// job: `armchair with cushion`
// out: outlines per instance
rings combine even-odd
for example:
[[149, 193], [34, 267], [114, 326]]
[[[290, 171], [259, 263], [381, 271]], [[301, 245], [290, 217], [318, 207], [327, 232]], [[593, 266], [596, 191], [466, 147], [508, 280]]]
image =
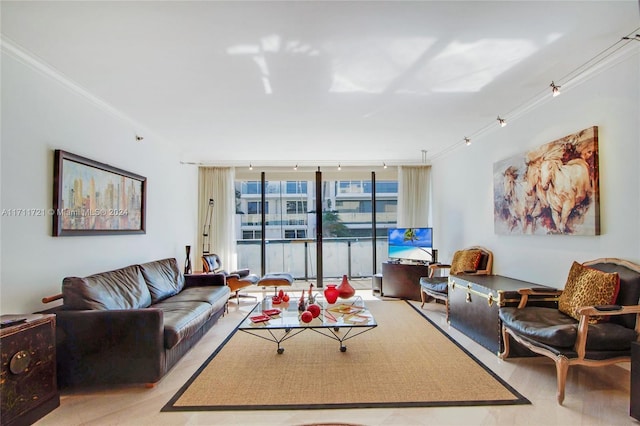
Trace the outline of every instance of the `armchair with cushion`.
[[[575, 261], [570, 270], [564, 290], [534, 289], [519, 289], [521, 297], [518, 307], [501, 307], [499, 314], [502, 324], [504, 351], [499, 355], [504, 360], [509, 354], [509, 334], [516, 341], [535, 353], [551, 358], [555, 362], [557, 382], [557, 402], [563, 404], [568, 367], [572, 365], [581, 365], [595, 367], [630, 361], [631, 343], [638, 340], [640, 325], [638, 318], [640, 311], [640, 265], [616, 258], [602, 258], [580, 264]], [[530, 296], [558, 296], [558, 307], [526, 306]]]
[[236, 303], [239, 303], [241, 297], [249, 297], [257, 300], [257, 297], [252, 295], [240, 294], [240, 290], [255, 284], [259, 281], [259, 277], [255, 274], [251, 274], [249, 269], [243, 269], [231, 272], [224, 271], [220, 257], [216, 254], [211, 253], [202, 255], [203, 269], [204, 273], [223, 273], [226, 279], [226, 283], [232, 293], [236, 299]]
[[[446, 273], [447, 268], [449, 275], [465, 274], [480, 275], [491, 275], [493, 262], [493, 253], [489, 250], [480, 246], [474, 246], [455, 252], [451, 264], [443, 264], [437, 263], [429, 265], [429, 276], [420, 278], [421, 294], [421, 307], [423, 307], [427, 296], [439, 300], [444, 301], [448, 312], [448, 277]], [[440, 272], [441, 276], [436, 276], [436, 272]]]

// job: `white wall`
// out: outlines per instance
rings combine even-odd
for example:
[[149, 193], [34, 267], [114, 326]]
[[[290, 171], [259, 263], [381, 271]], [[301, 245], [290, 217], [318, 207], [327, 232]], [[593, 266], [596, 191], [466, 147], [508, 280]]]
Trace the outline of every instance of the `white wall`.
[[[439, 261], [450, 261], [454, 250], [472, 245], [482, 245], [494, 251], [494, 273], [546, 285], [563, 288], [572, 260], [585, 261], [603, 257], [617, 257], [640, 263], [640, 74], [640, 58], [636, 55], [548, 101], [502, 128], [496, 124], [495, 129], [485, 134], [468, 147], [462, 146], [447, 156], [434, 161], [432, 171], [434, 202], [434, 243], [439, 250]], [[599, 127], [600, 208], [601, 218], [601, 236], [529, 235], [498, 235], [494, 233], [493, 216], [493, 163], [594, 125]], [[513, 105], [505, 105], [506, 110], [520, 104], [523, 100], [513, 99]]]
[[147, 202], [146, 235], [131, 235], [52, 237], [52, 216], [2, 216], [0, 231], [1, 246], [0, 259], [0, 313], [32, 312], [50, 307], [41, 303], [40, 298], [60, 292], [62, 278], [73, 275], [82, 276], [166, 257], [176, 257], [182, 266], [185, 259], [185, 245], [195, 245], [197, 230], [197, 168], [180, 165], [178, 151], [147, 134], [143, 142], [135, 141], [136, 131], [131, 123], [100, 107], [67, 86], [3, 53], [2, 60], [1, 209], [47, 209], [52, 207], [53, 189], [53, 151], [61, 149], [147, 177]]

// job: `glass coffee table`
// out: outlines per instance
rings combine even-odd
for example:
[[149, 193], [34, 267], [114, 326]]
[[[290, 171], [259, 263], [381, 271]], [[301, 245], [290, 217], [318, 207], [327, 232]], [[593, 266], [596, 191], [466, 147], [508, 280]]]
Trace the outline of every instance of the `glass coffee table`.
[[344, 342], [376, 327], [377, 323], [371, 313], [366, 307], [362, 298], [358, 296], [348, 299], [340, 299], [333, 304], [329, 304], [323, 297], [317, 296], [314, 303], [320, 307], [320, 314], [307, 323], [302, 321], [297, 299], [293, 298], [288, 303], [272, 304], [272, 298], [268, 297], [254, 307], [250, 314], [245, 318], [238, 328], [241, 331], [272, 342], [277, 343], [277, 353], [281, 354], [285, 351], [281, 343], [305, 331], [310, 330], [337, 341], [341, 352], [345, 352], [347, 348]]

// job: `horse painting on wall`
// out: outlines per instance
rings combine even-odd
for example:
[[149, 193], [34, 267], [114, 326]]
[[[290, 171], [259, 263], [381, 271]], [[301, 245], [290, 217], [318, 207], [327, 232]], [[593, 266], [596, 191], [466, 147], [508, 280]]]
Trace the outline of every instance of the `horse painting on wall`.
[[598, 127], [593, 126], [544, 145], [519, 155], [495, 163], [493, 171], [494, 189], [494, 226], [496, 234], [524, 234], [535, 235], [554, 234], [577, 235], [600, 235], [598, 149]]

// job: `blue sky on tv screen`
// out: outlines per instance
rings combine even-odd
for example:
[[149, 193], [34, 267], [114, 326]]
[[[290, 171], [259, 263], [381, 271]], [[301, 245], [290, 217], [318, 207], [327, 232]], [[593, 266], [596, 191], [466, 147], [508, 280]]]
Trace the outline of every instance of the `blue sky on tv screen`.
[[[432, 246], [432, 228], [396, 228], [389, 230], [388, 241], [389, 246], [425, 247], [430, 249]], [[405, 241], [405, 233], [407, 229], [413, 229], [415, 234], [416, 239], [413, 241], [409, 240]]]

